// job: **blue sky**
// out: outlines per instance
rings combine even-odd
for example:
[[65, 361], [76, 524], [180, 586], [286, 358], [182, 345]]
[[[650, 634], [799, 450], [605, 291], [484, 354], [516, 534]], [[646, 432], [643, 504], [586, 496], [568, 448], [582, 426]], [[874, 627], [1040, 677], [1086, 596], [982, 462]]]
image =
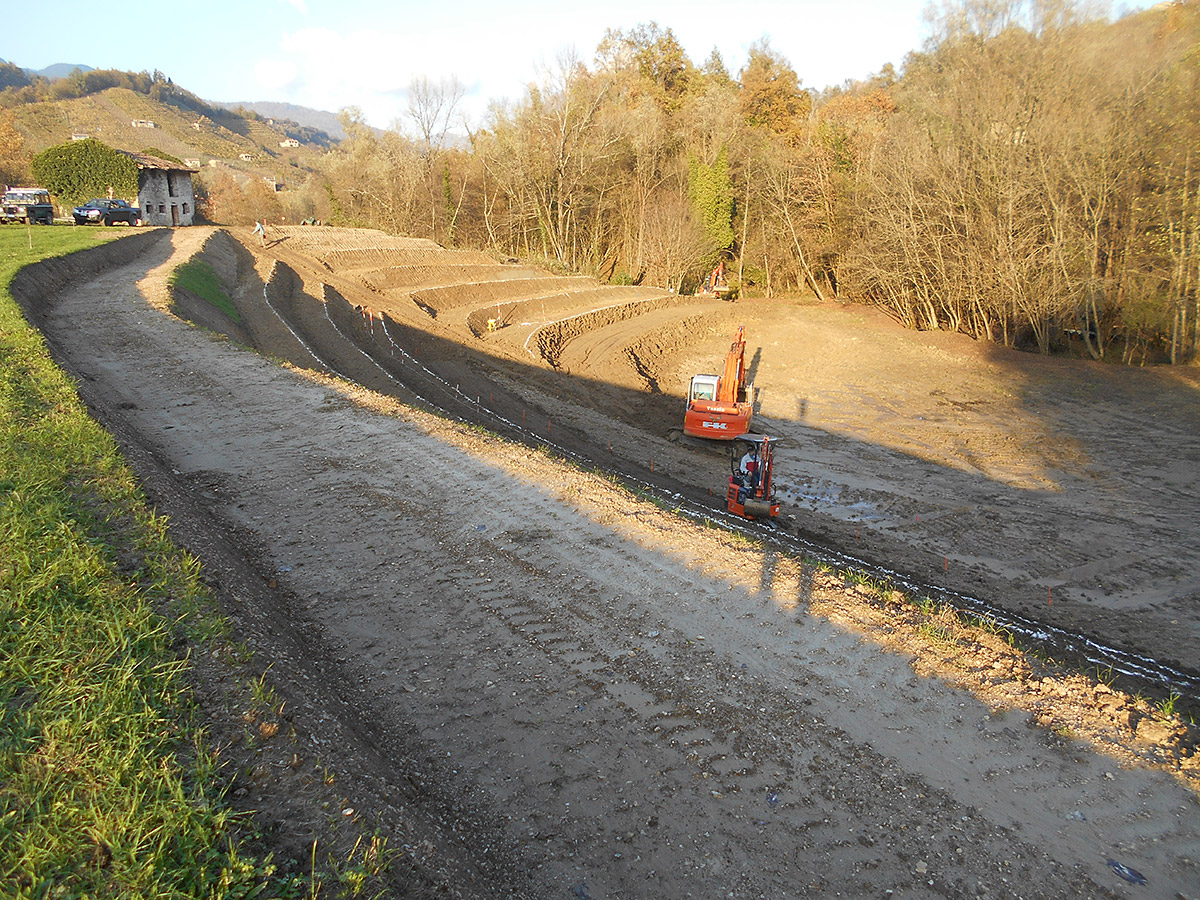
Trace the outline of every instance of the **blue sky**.
[[[94, 0], [5, 0], [5, 35], [22, 35], [17, 46], [0, 37], [0, 57], [36, 70], [60, 62], [137, 71], [159, 69], [183, 87], [210, 101], [285, 101], [330, 111], [357, 105], [372, 126], [389, 127], [405, 119], [408, 87], [414, 78], [456, 78], [468, 90], [459, 111], [475, 126], [483, 123], [489, 102], [521, 99], [528, 83], [541, 80], [566, 52], [589, 64], [607, 28], [626, 30], [652, 21], [672, 30], [694, 62], [702, 63], [715, 46], [735, 76], [746, 60], [748, 46], [764, 37], [791, 62], [805, 86], [817, 89], [873, 74], [889, 62], [899, 67], [908, 51], [919, 49], [929, 34], [922, 15], [928, 0], [746, 0], [718, 3], [705, 0], [611, 0], [585, 4], [574, 0], [419, 0], [205, 0], [134, 7]], [[1124, 0], [1119, 9], [1145, 8], [1152, 0]]]

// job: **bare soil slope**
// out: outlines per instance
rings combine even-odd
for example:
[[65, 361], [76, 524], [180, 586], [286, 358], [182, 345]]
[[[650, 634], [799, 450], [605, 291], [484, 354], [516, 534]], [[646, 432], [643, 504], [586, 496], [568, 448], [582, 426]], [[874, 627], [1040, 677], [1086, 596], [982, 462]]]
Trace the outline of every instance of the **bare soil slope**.
[[[196, 229], [145, 237], [143, 251], [56, 294], [32, 272], [19, 294], [100, 417], [119, 435], [183, 537], [206, 560], [218, 593], [292, 705], [293, 740], [256, 744], [239, 795], [295, 860], [333, 818], [379, 828], [401, 855], [394, 895], [441, 892], [464, 897], [774, 897], [807, 896], [1197, 897], [1200, 815], [1195, 735], [1155, 716], [1152, 706], [1085, 678], [1058, 678], [989, 633], [915, 619], [914, 608], [856, 589], [831, 573], [731, 533], [682, 520], [553, 455], [493, 436], [508, 433], [702, 499], [724, 479], [721, 454], [675, 434], [687, 374], [719, 365], [735, 323], [748, 325], [762, 427], [789, 439], [780, 472], [790, 529], [960, 579], [992, 599], [1183, 656], [1196, 648], [1195, 537], [1184, 525], [1196, 494], [1195, 471], [1171, 463], [1197, 452], [1195, 379], [1174, 374], [1118, 372], [994, 354], [948, 335], [911, 335], [856, 310], [777, 304], [708, 304], [639, 289], [563, 291], [509, 298], [519, 312], [493, 331], [473, 329], [488, 303], [432, 310], [395, 278], [362, 277], [405, 253], [427, 256], [402, 265], [453, 267], [444, 250], [370, 234], [299, 228], [274, 234], [269, 248]], [[166, 274], [197, 252], [223, 277], [242, 319], [230, 327], [275, 358], [249, 352], [178, 319], [196, 299], [167, 296]], [[491, 433], [422, 412], [426, 404], [489, 427]]]
[[[722, 446], [680, 439], [683, 396], [692, 373], [719, 371], [736, 324], [746, 324], [757, 429], [784, 439], [777, 472], [787, 529], [906, 576], [976, 597], [987, 604], [1193, 670], [1200, 659], [1200, 445], [1200, 371], [1131, 369], [1087, 362], [1045, 359], [947, 334], [908, 332], [871, 309], [781, 301], [732, 304], [550, 276], [512, 264], [491, 266], [486, 283], [479, 280], [484, 256], [369, 232], [294, 228], [281, 230], [258, 257], [260, 269], [276, 260], [294, 274], [277, 309], [303, 334], [307, 315], [343, 305], [329, 302], [331, 292], [366, 315], [367, 335], [341, 319], [339, 335], [315, 321], [309, 342], [331, 367], [377, 389], [386, 389], [379, 372], [363, 381], [364, 359], [341, 358], [351, 341], [388, 367], [402, 348], [441, 380], [425, 387], [433, 402], [447, 388], [483, 408], [466, 414], [488, 425], [491, 410], [507, 420], [519, 413], [526, 428], [593, 459], [597, 446], [616, 456], [615, 468], [647, 478], [666, 475], [701, 494], [720, 493], [727, 473]], [[305, 364], [304, 357], [266, 338], [255, 341], [265, 351]], [[412, 389], [413, 379], [397, 368], [388, 379]], [[257, 287], [244, 305], [262, 307]], [[267, 282], [288, 279], [265, 269]]]

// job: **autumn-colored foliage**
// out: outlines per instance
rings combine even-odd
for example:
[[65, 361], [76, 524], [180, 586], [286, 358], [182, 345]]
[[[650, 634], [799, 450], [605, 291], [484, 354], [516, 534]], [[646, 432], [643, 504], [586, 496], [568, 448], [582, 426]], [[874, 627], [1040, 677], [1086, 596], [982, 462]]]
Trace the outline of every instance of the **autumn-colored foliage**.
[[[910, 327], [958, 330], [982, 339], [1048, 352], [1063, 350], [1131, 363], [1194, 360], [1200, 343], [1200, 29], [1200, 4], [1175, 1], [1111, 22], [1070, 1], [1047, 5], [1031, 0], [954, 0], [938, 8], [927, 47], [863, 80], [812, 92], [766, 39], [752, 45], [735, 78], [715, 50], [698, 68], [669, 29], [653, 24], [606, 34], [591, 67], [573, 56], [562, 56], [521, 101], [495, 110], [466, 146], [448, 147], [427, 138], [357, 127], [324, 164], [318, 192], [334, 219], [541, 259], [553, 266], [685, 291], [696, 285], [718, 251], [742, 297], [793, 292], [876, 303]], [[452, 97], [434, 92], [413, 121], [448, 120]]]

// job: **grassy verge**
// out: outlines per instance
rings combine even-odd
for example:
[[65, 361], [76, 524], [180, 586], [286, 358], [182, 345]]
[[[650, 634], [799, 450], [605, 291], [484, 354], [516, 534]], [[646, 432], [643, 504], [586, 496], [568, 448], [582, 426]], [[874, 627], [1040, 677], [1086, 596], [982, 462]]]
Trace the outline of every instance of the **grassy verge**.
[[109, 435], [89, 418], [70, 380], [51, 362], [40, 334], [28, 326], [8, 289], [14, 274], [25, 264], [100, 243], [97, 234], [80, 228], [0, 229], [0, 843], [0, 897], [236, 898], [279, 894], [269, 866], [239, 853], [232, 815], [222, 803], [216, 762], [193, 727], [181, 662], [171, 648], [176, 627], [198, 624], [205, 597], [196, 561], [169, 543], [164, 522], [151, 513]]
[[206, 301], [233, 321], [239, 323], [243, 320], [232, 299], [225, 292], [212, 266], [200, 260], [190, 260], [174, 270], [169, 279], [170, 285], [187, 291]]

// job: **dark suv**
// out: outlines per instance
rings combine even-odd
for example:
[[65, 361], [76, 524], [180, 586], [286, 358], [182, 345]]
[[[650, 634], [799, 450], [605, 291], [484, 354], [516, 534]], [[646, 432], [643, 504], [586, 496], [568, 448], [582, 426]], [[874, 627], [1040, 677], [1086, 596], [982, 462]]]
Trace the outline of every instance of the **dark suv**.
[[72, 214], [76, 224], [90, 224], [101, 223], [105, 225], [112, 225], [119, 222], [123, 222], [132, 225], [138, 225], [141, 221], [140, 209], [129, 205], [126, 201], [118, 199], [107, 199], [97, 198], [74, 208]]
[[11, 188], [5, 192], [2, 207], [0, 207], [0, 218], [4, 222], [21, 222], [29, 224], [53, 224], [54, 212], [49, 193], [43, 188]]

